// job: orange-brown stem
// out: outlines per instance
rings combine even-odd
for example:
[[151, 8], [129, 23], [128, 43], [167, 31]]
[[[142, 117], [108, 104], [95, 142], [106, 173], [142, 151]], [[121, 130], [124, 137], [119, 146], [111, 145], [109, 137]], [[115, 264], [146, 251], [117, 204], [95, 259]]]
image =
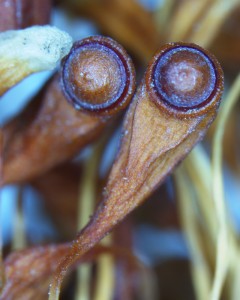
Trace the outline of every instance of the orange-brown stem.
[[41, 0], [43, 1], [35, 0], [0, 0], [0, 32], [13, 29], [20, 29], [28, 27], [34, 25], [43, 25], [49, 22], [51, 7], [51, 0]]
[[[220, 65], [211, 54], [196, 45], [179, 43], [180, 44], [169, 44], [161, 48], [153, 58], [149, 65], [144, 79], [138, 88], [132, 103], [126, 116], [123, 131], [123, 136], [120, 150], [111, 170], [102, 201], [88, 224], [78, 235], [72, 246], [68, 256], [61, 262], [50, 290], [50, 300], [58, 299], [62, 280], [69, 267], [73, 262], [90, 249], [101, 239], [119, 222], [128, 214], [145, 200], [163, 181], [166, 177], [189, 152], [198, 141], [202, 139], [207, 129], [214, 119], [220, 102], [223, 88], [223, 75]], [[167, 99], [162, 96], [161, 89], [177, 94], [178, 98]], [[209, 87], [205, 80], [215, 83]], [[206, 93], [205, 99], [201, 96]], [[199, 94], [202, 98], [196, 99]], [[171, 51], [171, 56], [166, 58]], [[172, 68], [177, 68], [173, 73]], [[192, 93], [192, 99], [188, 96]], [[186, 102], [184, 96], [188, 97]]]
[[[135, 88], [135, 71], [130, 58], [122, 47], [112, 39], [99, 36], [94, 36], [75, 43], [69, 55], [65, 57], [63, 63], [61, 83], [57, 75], [50, 80], [36, 98], [22, 114], [3, 128], [4, 136], [4, 184], [28, 180], [73, 157], [85, 146], [97, 138], [112, 116], [123, 110], [132, 98]], [[80, 110], [77, 110], [68, 104], [61, 88], [62, 88], [69, 101]], [[108, 80], [102, 80], [107, 74]]]
[[61, 89], [58, 76], [56, 76], [47, 83], [43, 89], [21, 114], [3, 128], [4, 140], [4, 149], [3, 180], [4, 184], [25, 181], [29, 180], [43, 173], [62, 162], [71, 158], [83, 147], [95, 139], [104, 127], [106, 119], [95, 116], [91, 116], [82, 112], [78, 112], [67, 103]]

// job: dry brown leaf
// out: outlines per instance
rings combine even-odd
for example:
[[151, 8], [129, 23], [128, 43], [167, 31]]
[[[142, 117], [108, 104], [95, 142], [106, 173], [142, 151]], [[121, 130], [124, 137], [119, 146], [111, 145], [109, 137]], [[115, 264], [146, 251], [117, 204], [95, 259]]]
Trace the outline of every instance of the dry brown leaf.
[[[45, 300], [47, 297], [49, 283], [52, 275], [56, 269], [61, 257], [65, 256], [71, 244], [66, 243], [59, 245], [55, 245], [39, 246], [12, 253], [4, 262], [5, 269], [6, 283], [2, 292], [0, 295], [0, 300]], [[81, 262], [86, 262], [94, 260], [103, 254], [109, 254], [128, 263], [131, 268], [131, 270], [135, 272], [135, 276], [152, 276], [150, 270], [143, 265], [133, 256], [129, 250], [117, 247], [97, 246], [87, 254], [77, 261], [74, 267]]]
[[55, 270], [61, 257], [65, 255], [69, 248], [69, 244], [65, 244], [60, 246], [41, 246], [13, 253], [7, 258], [4, 264], [5, 270], [6, 283], [0, 297], [1, 300], [43, 300], [47, 298], [48, 288], [51, 275]]

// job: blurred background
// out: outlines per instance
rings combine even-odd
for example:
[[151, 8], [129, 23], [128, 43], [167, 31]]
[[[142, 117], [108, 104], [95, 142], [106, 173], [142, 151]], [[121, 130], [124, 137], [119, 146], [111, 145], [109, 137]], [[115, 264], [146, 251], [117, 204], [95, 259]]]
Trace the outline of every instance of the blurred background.
[[[61, 299], [97, 299], [101, 300], [122, 299], [161, 299], [165, 300], [184, 299], [214, 300], [221, 299], [240, 299], [240, 243], [239, 239], [240, 221], [240, 105], [237, 101], [240, 97], [240, 0], [74, 0], [66, 1], [62, 0], [51, 3], [49, 11], [49, 23], [67, 32], [76, 40], [92, 35], [100, 34], [110, 36], [123, 45], [133, 59], [139, 83], [149, 61], [160, 46], [168, 42], [182, 41], [195, 43], [211, 51], [217, 58], [223, 67], [225, 79], [225, 87], [223, 101], [218, 118], [209, 130], [205, 139], [151, 197], [113, 230], [104, 243], [109, 246], [123, 247], [137, 258], [145, 268], [141, 269], [131, 267], [126, 259], [107, 254], [105, 263], [105, 282], [101, 285], [108, 291], [96, 293], [98, 278], [102, 274], [97, 272], [100, 262], [94, 258], [80, 277], [74, 273], [66, 285]], [[4, 258], [14, 251], [34, 246], [71, 241], [92, 212], [82, 210], [88, 165], [95, 150], [95, 143], [89, 145], [72, 160], [32, 179], [28, 182], [12, 184], [2, 187], [0, 204], [3, 253]], [[0, 103], [0, 123], [2, 127], [22, 111], [53, 73], [49, 71], [29, 76], [2, 96]], [[89, 189], [95, 190], [95, 202], [99, 198], [118, 147], [121, 134], [121, 118], [114, 125], [114, 131], [109, 134], [99, 163]], [[89, 288], [84, 292], [77, 289], [84, 283]], [[1, 8], [9, 1], [0, 1]], [[3, 30], [18, 28], [3, 28]]]

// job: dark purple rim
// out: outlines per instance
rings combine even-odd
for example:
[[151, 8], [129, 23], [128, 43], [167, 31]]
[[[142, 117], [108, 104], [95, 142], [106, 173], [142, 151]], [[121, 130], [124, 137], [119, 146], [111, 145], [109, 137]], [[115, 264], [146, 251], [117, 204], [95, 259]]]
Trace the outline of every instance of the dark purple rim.
[[[171, 43], [167, 44], [161, 48], [157, 52], [150, 62], [147, 70], [145, 79], [147, 92], [150, 98], [151, 99], [167, 113], [180, 116], [179, 117], [188, 117], [199, 115], [205, 113], [214, 106], [219, 105], [223, 89], [224, 81], [223, 72], [221, 67], [219, 63], [215, 57], [211, 53], [199, 46], [195, 44], [189, 43], [179, 42], [177, 43]], [[161, 56], [167, 53], [173, 49], [177, 49], [180, 48], [185, 48], [190, 50], [193, 49], [199, 51], [203, 56], [207, 58], [213, 69], [215, 77], [215, 84], [213, 89], [211, 93], [206, 100], [196, 105], [185, 107], [180, 107], [169, 102], [164, 99], [161, 94], [159, 94], [154, 85], [153, 79], [156, 66]]]
[[[180, 46], [176, 46], [176, 47], [169, 49], [168, 49], [160, 55], [159, 56], [153, 68], [153, 77], [152, 75], [153, 81], [153, 87], [152, 87], [154, 91], [161, 99], [166, 105], [176, 110], [182, 111], [185, 112], [189, 110], [194, 110], [199, 109], [206, 106], [206, 104], [212, 100], [213, 96], [216, 92], [217, 86], [217, 73], [215, 65], [212, 61], [206, 54], [195, 47]], [[159, 61], [166, 55], [170, 52], [177, 49], [181, 49], [181, 51], [187, 50], [191, 52], [192, 48], [194, 51], [194, 53], [198, 53], [202, 56], [203, 56], [214, 72], [215, 79], [214, 80], [214, 87], [209, 95], [206, 100], [203, 101], [198, 104], [191, 106], [179, 106], [175, 105], [169, 101], [165, 95], [161, 91], [156, 82], [156, 78], [155, 73], [156, 75], [156, 70], [158, 67]]]
[[[113, 109], [119, 105], [122, 101], [124, 103], [127, 97], [129, 85], [130, 85], [131, 72], [126, 59], [125, 60], [124, 54], [120, 52], [119, 46], [115, 45], [113, 40], [105, 37], [105, 41], [100, 40], [102, 37], [95, 36], [97, 37], [91, 37], [79, 42], [75, 42], [70, 52], [64, 60], [62, 66], [62, 83], [64, 91], [66, 94], [69, 102], [77, 108], [82, 108], [85, 110], [95, 112], [100, 112]], [[118, 62], [120, 69], [125, 71], [124, 78], [118, 91], [116, 95], [110, 100], [104, 103], [98, 104], [91, 104], [87, 103], [76, 97], [69, 87], [72, 84], [67, 80], [65, 80], [65, 75], [67, 71], [67, 62], [70, 57], [74, 55], [74, 51], [80, 48], [89, 47], [99, 46], [99, 45], [105, 48], [104, 51], [109, 52], [118, 59]]]

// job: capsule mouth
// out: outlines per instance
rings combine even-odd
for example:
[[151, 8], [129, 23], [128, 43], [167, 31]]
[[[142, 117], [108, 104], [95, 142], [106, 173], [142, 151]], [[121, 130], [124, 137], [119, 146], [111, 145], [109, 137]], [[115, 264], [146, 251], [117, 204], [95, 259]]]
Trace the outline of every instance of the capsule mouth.
[[215, 97], [218, 93], [218, 86], [223, 85], [222, 78], [222, 71], [218, 62], [212, 55], [197, 45], [191, 44], [180, 43], [178, 44], [169, 44], [161, 51], [155, 55], [153, 63], [150, 66], [147, 75], [147, 88], [153, 98], [153, 100], [170, 111], [185, 114], [199, 113], [215, 101]]
[[69, 54], [64, 60], [62, 64], [62, 81], [63, 89], [70, 103], [73, 104], [76, 109], [83, 109], [87, 111], [97, 112], [113, 110], [118, 106], [124, 107], [129, 99], [129, 95], [133, 93], [134, 85], [134, 77], [132, 65], [124, 49], [118, 44], [110, 38], [95, 36], [83, 40], [79, 42], [75, 43]]

